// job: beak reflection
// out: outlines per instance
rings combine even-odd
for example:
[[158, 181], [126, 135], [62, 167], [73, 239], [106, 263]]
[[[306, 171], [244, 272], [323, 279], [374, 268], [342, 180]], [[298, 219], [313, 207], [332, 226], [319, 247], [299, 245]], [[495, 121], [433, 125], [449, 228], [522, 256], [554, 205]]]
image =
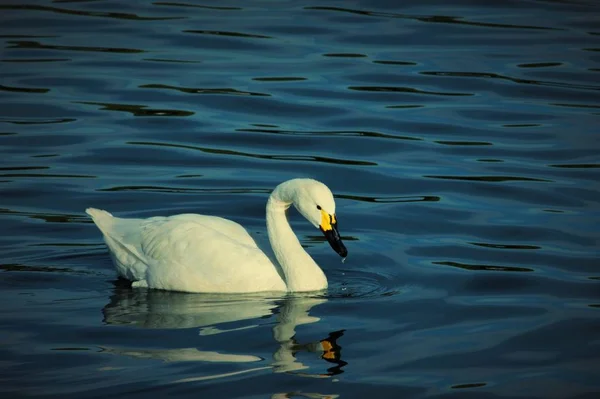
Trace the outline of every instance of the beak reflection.
[[345, 258], [347, 256], [348, 252], [341, 239], [337, 226], [337, 221], [335, 215], [331, 215], [322, 210], [321, 211], [321, 220], [320, 229], [329, 243], [333, 250], [337, 252], [340, 256]]

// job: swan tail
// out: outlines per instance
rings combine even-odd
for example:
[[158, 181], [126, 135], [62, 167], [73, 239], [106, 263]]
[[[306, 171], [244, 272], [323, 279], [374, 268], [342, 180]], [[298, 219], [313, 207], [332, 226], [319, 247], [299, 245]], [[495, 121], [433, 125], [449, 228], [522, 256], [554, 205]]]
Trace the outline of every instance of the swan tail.
[[94, 222], [104, 234], [105, 231], [103, 227], [107, 227], [112, 224], [111, 219], [114, 219], [113, 215], [106, 211], [94, 208], [88, 208], [84, 211], [91, 217]]
[[109, 249], [119, 275], [134, 282], [145, 279], [147, 265], [144, 257], [135, 245], [127, 242], [130, 235], [133, 231], [133, 224], [137, 224], [135, 220], [117, 218], [108, 212], [103, 210], [92, 208], [87, 208], [86, 213], [91, 216], [92, 220], [103, 234], [106, 243]]

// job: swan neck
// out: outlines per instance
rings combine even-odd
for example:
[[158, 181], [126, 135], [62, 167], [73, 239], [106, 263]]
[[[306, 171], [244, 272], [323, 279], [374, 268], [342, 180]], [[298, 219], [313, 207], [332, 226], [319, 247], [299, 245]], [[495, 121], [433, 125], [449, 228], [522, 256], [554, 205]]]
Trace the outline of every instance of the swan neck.
[[267, 227], [269, 239], [274, 253], [281, 267], [286, 279], [287, 290], [292, 292], [321, 290], [327, 287], [327, 281], [323, 272], [301, 245], [289, 224], [285, 211], [294, 203], [295, 197], [293, 191], [286, 187], [282, 190], [281, 184], [270, 196], [267, 205]]

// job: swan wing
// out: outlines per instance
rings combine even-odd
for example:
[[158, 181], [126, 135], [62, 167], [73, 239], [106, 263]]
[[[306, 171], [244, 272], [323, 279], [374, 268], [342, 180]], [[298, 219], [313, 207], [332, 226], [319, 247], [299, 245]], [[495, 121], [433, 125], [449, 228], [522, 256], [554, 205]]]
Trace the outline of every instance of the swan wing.
[[258, 247], [255, 242], [243, 227], [236, 223], [219, 217], [185, 214], [167, 218], [151, 218], [141, 225], [141, 250], [145, 256], [151, 259], [146, 277], [149, 288], [195, 292], [248, 292], [274, 290], [285, 290], [285, 285], [276, 267]]
[[182, 214], [169, 217], [155, 217], [143, 220], [140, 226], [140, 247], [145, 256], [155, 260], [166, 260], [180, 261], [190, 257], [197, 257], [206, 258], [212, 247], [218, 247], [222, 248], [227, 245], [248, 247], [258, 249], [254, 240], [242, 226], [232, 221], [218, 217], [193, 214]]
[[243, 227], [232, 221], [218, 217], [193, 214], [184, 214], [168, 217], [154, 217], [146, 219], [129, 219], [117, 218], [104, 211], [89, 209], [88, 212], [103, 233], [119, 274], [133, 281], [135, 286], [181, 291], [198, 292], [246, 292], [272, 290], [285, 290], [285, 285], [276, 267], [258, 247], [253, 239]]

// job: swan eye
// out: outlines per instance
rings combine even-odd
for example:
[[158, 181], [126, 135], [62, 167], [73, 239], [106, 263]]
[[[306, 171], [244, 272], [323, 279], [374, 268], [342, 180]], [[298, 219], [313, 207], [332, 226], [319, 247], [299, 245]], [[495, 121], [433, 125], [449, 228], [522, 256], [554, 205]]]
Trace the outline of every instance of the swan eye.
[[320, 205], [317, 205], [317, 209], [320, 210], [322, 209]]

